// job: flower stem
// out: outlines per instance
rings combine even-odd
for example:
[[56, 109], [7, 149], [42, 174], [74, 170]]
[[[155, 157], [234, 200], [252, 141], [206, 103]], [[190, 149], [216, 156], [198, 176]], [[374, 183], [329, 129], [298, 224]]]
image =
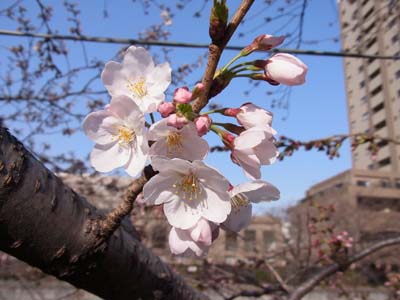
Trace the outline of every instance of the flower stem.
[[220, 73], [224, 73], [230, 65], [231, 65], [237, 60], [243, 56], [242, 52], [238, 52], [240, 53], [238, 54], [229, 61], [220, 71]]
[[208, 111], [206, 112], [202, 112], [201, 115], [207, 115], [215, 113], [218, 113], [223, 114], [226, 109], [227, 108], [220, 108], [222, 109], [217, 109]]

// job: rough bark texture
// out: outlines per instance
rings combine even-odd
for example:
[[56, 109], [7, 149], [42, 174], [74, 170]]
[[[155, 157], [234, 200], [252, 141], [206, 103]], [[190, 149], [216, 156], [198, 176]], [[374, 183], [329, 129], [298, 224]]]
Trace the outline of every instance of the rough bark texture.
[[136, 236], [121, 226], [105, 241], [101, 236], [101, 226], [104, 216], [100, 213], [82, 197], [66, 186], [29, 153], [5, 128], [0, 128], [0, 249], [58, 278], [106, 299], [203, 299], [203, 296], [185, 284], [180, 277], [172, 273], [171, 269], [142, 245]]

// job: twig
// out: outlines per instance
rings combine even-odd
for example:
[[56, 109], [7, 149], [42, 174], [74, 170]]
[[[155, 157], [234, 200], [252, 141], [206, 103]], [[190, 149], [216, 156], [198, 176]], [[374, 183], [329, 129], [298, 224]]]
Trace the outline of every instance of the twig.
[[398, 244], [400, 244], [400, 237], [395, 237], [397, 238], [388, 239], [377, 243], [369, 247], [349, 258], [347, 260], [344, 264], [340, 264], [335, 263], [324, 268], [309, 279], [305, 281], [299, 286], [295, 288], [293, 292], [287, 300], [299, 300], [317, 286], [320, 282], [336, 273], [338, 271], [347, 269], [351, 264], [364, 258], [369, 255], [373, 254], [375, 252], [384, 248]]
[[[101, 241], [105, 241], [109, 238], [120, 225], [124, 217], [131, 213], [135, 201], [138, 195], [142, 192], [144, 184], [153, 176], [156, 174], [149, 164], [145, 169], [141, 177], [134, 180], [128, 189], [124, 198], [122, 202], [113, 210], [107, 215], [105, 219], [101, 221], [100, 226], [100, 231]], [[100, 241], [97, 241], [98, 244]]]
[[240, 23], [250, 8], [254, 1], [255, 0], [243, 0], [241, 4], [232, 18], [226, 29], [225, 33], [222, 39], [217, 44], [211, 43], [209, 46], [209, 56], [206, 69], [203, 77], [202, 82], [204, 85], [204, 90], [201, 96], [194, 102], [192, 106], [194, 112], [198, 113], [201, 109], [207, 105], [209, 98], [209, 93], [214, 76], [222, 53], [227, 44]]
[[285, 282], [280, 275], [270, 263], [266, 260], [265, 259], [264, 263], [275, 279], [281, 286], [283, 290], [284, 290], [289, 294], [291, 290], [287, 284]]

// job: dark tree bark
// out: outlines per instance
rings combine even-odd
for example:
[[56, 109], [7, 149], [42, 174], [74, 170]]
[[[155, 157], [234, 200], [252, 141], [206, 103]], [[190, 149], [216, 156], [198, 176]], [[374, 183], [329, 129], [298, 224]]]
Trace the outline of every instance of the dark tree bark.
[[8, 253], [58, 278], [106, 299], [204, 299], [204, 297], [186, 284], [181, 278], [173, 273], [169, 267], [142, 245], [137, 237], [122, 226], [118, 227], [107, 240], [101, 234], [101, 224], [105, 217], [83, 198], [68, 187], [38, 161], [4, 128], [0, 128], [0, 250]]

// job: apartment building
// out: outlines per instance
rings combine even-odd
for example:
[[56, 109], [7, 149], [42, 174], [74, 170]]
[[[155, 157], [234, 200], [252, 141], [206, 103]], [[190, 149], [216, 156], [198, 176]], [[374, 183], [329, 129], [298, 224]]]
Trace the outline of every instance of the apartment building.
[[[357, 147], [352, 153], [352, 168], [316, 184], [307, 190], [305, 198], [288, 213], [293, 216], [306, 216], [305, 211], [310, 208], [310, 203], [316, 202], [322, 205], [334, 204], [337, 208], [335, 223], [340, 229], [349, 231], [356, 241], [368, 243], [378, 239], [400, 234], [400, 145], [385, 141], [378, 141], [380, 150], [373, 158], [367, 144]], [[365, 133], [384, 138], [400, 141], [400, 60], [390, 59], [345, 57], [343, 61], [344, 67], [349, 129], [350, 134]], [[392, 0], [338, 0], [341, 29], [342, 51], [372, 55], [400, 57], [400, 1]]]
[[[366, 133], [382, 137], [400, 140], [400, 60], [386, 60], [370, 58], [366, 59], [344, 58], [344, 65], [349, 124], [351, 134]], [[343, 50], [355, 53], [386, 56], [395, 56], [400, 57], [400, 2], [391, 0], [340, 0], [339, 5], [342, 46]], [[400, 146], [383, 141], [378, 144], [380, 151], [373, 161], [367, 145], [357, 148], [352, 154], [353, 169], [362, 170], [374, 170], [388, 172], [400, 173]]]

